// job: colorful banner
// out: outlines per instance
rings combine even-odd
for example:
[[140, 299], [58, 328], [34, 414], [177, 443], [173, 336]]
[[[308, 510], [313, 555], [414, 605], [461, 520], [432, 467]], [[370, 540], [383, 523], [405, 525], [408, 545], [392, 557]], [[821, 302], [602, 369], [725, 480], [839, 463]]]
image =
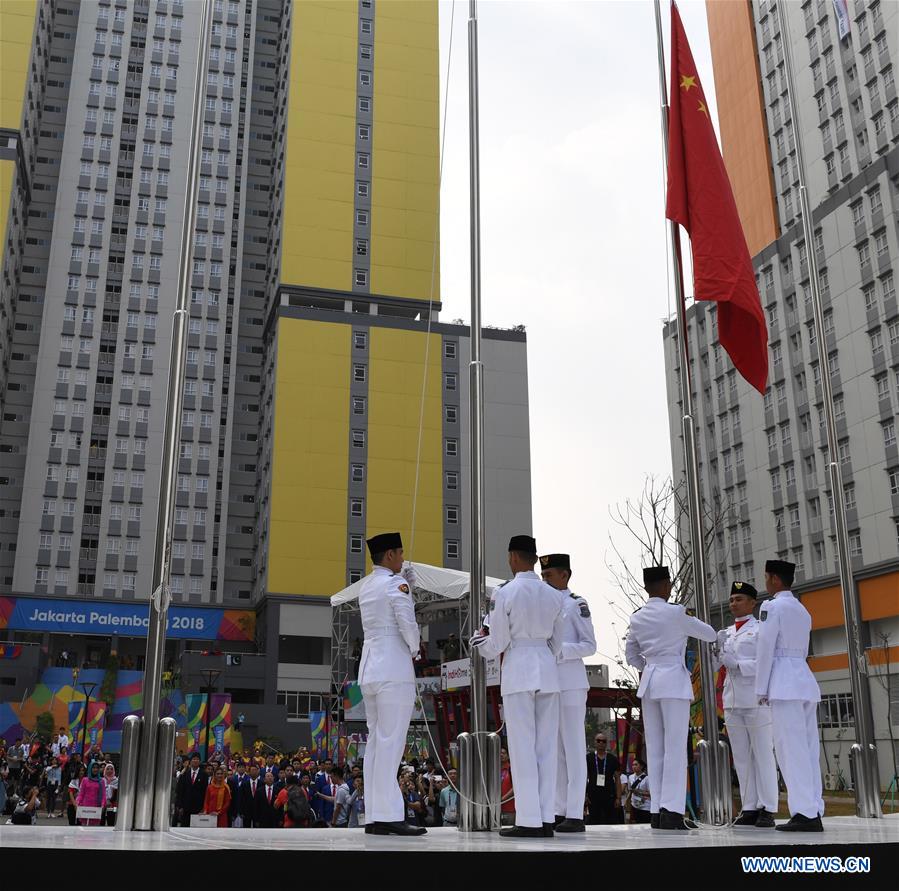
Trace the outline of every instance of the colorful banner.
[[326, 719], [327, 713], [324, 711], [311, 711], [309, 716], [310, 718], [310, 728], [312, 745], [311, 750], [312, 757], [316, 760], [321, 760], [327, 744], [326, 735]]
[[0, 644], [0, 659], [15, 659], [20, 657], [22, 652], [22, 647], [14, 644]]
[[[84, 727], [85, 698], [82, 693], [80, 698], [68, 702], [68, 712], [66, 724], [71, 742], [69, 751], [83, 753], [82, 743], [85, 732]], [[106, 703], [91, 699], [88, 706], [87, 730], [86, 730], [88, 749], [102, 749], [103, 736], [106, 714]]]
[[213, 728], [215, 742], [214, 747], [214, 752], [218, 754], [224, 754], [225, 745], [224, 744], [225, 727], [222, 723]]
[[210, 730], [215, 741], [216, 751], [222, 751], [225, 755], [230, 754], [231, 704], [231, 694], [213, 694], [211, 697]]
[[[638, 727], [632, 722], [628, 725], [627, 719], [619, 717], [616, 720], [616, 732], [617, 738], [616, 753], [624, 773], [631, 773], [633, 759], [641, 756], [643, 741], [642, 734]], [[624, 751], [625, 738], [627, 738], [627, 752]]]
[[[104, 635], [117, 634], [132, 637], [146, 637], [149, 624], [149, 608], [147, 603], [127, 603], [96, 601], [60, 600], [41, 598], [1, 597], [0, 602], [0, 629], [39, 632]], [[253, 641], [255, 636], [255, 612], [244, 610], [227, 610], [177, 607], [173, 605], [168, 612], [167, 636], [173, 639]]]
[[205, 742], [207, 693], [190, 693], [185, 696], [185, 701], [187, 714], [186, 727], [189, 737], [193, 739], [196, 750], [202, 752]]

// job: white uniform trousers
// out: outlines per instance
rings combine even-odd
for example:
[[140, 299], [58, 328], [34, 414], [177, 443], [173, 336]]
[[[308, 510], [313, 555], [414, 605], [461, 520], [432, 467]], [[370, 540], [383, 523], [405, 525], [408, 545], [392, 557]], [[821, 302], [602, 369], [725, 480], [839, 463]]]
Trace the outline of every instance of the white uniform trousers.
[[560, 694], [560, 710], [558, 746], [558, 765], [556, 789], [555, 814], [573, 819], [583, 820], [587, 777], [585, 723], [587, 689], [563, 690]]
[[773, 815], [778, 810], [778, 789], [773, 740], [772, 713], [769, 707], [725, 708], [725, 721], [739, 784], [742, 810], [755, 810], [764, 809]]
[[364, 755], [366, 814], [367, 822], [405, 822], [405, 807], [397, 780], [398, 769], [405, 749], [408, 729], [415, 701], [415, 682], [381, 682], [361, 686], [368, 729], [368, 739]]
[[655, 699], [644, 697], [641, 702], [648, 765], [648, 777], [651, 799], [651, 812], [655, 814], [662, 808], [681, 815], [685, 812], [687, 780], [687, 753], [690, 703], [689, 699]]
[[539, 828], [544, 823], [553, 823], [556, 792], [558, 739], [559, 731], [559, 693], [542, 693], [529, 691], [503, 695], [503, 702], [515, 804], [516, 826]]
[[823, 814], [824, 809], [817, 716], [817, 703], [800, 700], [771, 700], [774, 742], [777, 762], [787, 788], [788, 808], [791, 816], [798, 813], [810, 819]]

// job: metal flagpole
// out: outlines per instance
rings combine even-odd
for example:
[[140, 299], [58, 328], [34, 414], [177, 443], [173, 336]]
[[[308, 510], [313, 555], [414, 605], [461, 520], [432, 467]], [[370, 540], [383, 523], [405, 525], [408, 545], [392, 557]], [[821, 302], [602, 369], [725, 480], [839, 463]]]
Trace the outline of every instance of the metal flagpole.
[[[471, 351], [469, 370], [470, 446], [470, 495], [471, 503], [470, 526], [470, 635], [478, 629], [485, 611], [486, 585], [484, 506], [484, 369], [481, 357], [481, 281], [480, 228], [477, 6], [476, 0], [470, 0], [468, 29], [470, 181]], [[486, 775], [486, 690], [485, 661], [473, 646], [471, 652], [471, 725], [474, 737], [472, 798], [474, 803], [472, 829], [489, 829], [487, 809], [487, 784], [481, 781]]]
[[[682, 257], [679, 227], [674, 221], [668, 222], [674, 255], [674, 280], [678, 327], [677, 340], [680, 372], [680, 393], [683, 413], [682, 424], [693, 579], [698, 616], [703, 622], [710, 623], [710, 612], [706, 582], [706, 564], [702, 520], [692, 391], [683, 280]], [[699, 641], [703, 719], [703, 739], [698, 745], [701, 769], [702, 799], [707, 823], [722, 824], [730, 822], [731, 801], [730, 790], [730, 771], [724, 769], [727, 764], [723, 741], [719, 741], [715, 682], [710, 643]], [[668, 154], [668, 95], [660, 4], [659, 0], [654, 0], [657, 40], [662, 132], [666, 167]]]
[[153, 830], [153, 806], [156, 754], [167, 616], [170, 601], [169, 580], [171, 545], [175, 504], [178, 444], [180, 439], [183, 396], [186, 367], [186, 335], [189, 313], [190, 265], [197, 197], [200, 152], [199, 147], [204, 115], [202, 99], [212, 20], [212, 1], [203, 0], [194, 97], [192, 129], [189, 146], [188, 167], [180, 253], [177, 304], [173, 320], [161, 472], [161, 485], [157, 518], [152, 590], [143, 689], [143, 715], [133, 827], [138, 830]]
[[857, 816], [873, 818], [882, 816], [879, 800], [879, 775], [876, 748], [874, 744], [874, 722], [862, 628], [859, 596], [852, 570], [842, 473], [839, 457], [831, 375], [826, 346], [823, 304], [820, 291], [819, 274], [807, 188], [801, 129], [794, 87], [791, 45], [782, 3], [777, 3], [777, 13], [784, 55], [788, 99], [799, 174], [800, 209], [809, 270], [818, 360], [821, 376], [828, 448], [828, 470], [831, 486], [840, 580], [847, 637], [850, 681], [854, 705], [854, 726], [857, 740], [849, 752], [853, 761]]

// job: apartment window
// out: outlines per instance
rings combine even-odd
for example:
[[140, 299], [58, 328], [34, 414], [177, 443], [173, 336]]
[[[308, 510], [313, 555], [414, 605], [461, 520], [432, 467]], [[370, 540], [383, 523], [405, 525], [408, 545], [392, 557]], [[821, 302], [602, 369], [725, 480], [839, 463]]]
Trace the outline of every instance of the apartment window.
[[455, 406], [451, 406], [447, 405], [449, 406], [445, 406], [445, 419], [446, 423], [456, 423], [458, 419], [458, 408]]
[[358, 464], [353, 464], [351, 467], [351, 478], [352, 482], [364, 482], [364, 465]]
[[857, 244], [856, 248], [860, 265], [865, 265], [870, 263], [870, 249], [867, 241]]
[[455, 391], [457, 388], [457, 375], [454, 373], [445, 373], [445, 389], [451, 391]]
[[884, 373], [874, 377], [876, 392], [878, 400], [889, 399], [889, 387], [887, 374]]
[[896, 445], [897, 441], [896, 432], [896, 422], [893, 420], [882, 423], [884, 441], [884, 445], [888, 448]]
[[363, 331], [353, 331], [353, 344], [355, 349], [365, 349], [367, 345], [367, 333]]
[[363, 535], [353, 534], [350, 537], [350, 553], [357, 554], [361, 554], [363, 551]]
[[365, 447], [365, 431], [355, 430], [352, 433], [352, 447], [361, 449]]
[[356, 239], [355, 246], [356, 256], [367, 256], [368, 252], [368, 241], [363, 239]]
[[838, 450], [839, 460], [841, 464], [849, 464], [851, 459], [848, 439], [843, 439], [838, 444]]
[[362, 226], [367, 226], [368, 224], [369, 215], [367, 211], [356, 211], [356, 221], [357, 225]]
[[360, 44], [359, 47], [360, 56], [362, 59], [369, 60], [372, 58], [372, 45]]
[[363, 287], [367, 286], [367, 273], [365, 270], [361, 270], [357, 269], [354, 273], [354, 280], [355, 286], [359, 287]]
[[362, 383], [366, 381], [366, 366], [361, 364], [354, 364], [353, 369], [353, 382]]
[[453, 540], [448, 540], [446, 543], [446, 553], [447, 559], [458, 559], [460, 555], [459, 541]]
[[358, 138], [362, 141], [368, 141], [370, 138], [370, 126], [366, 125], [358, 125]]
[[[447, 457], [456, 457], [458, 454], [458, 441], [454, 439], [445, 439], [445, 453]], [[895, 440], [895, 434], [894, 436], [894, 442]]]
[[872, 215], [882, 210], [882, 199], [879, 187], [871, 190], [868, 194], [870, 204], [870, 208]]
[[886, 229], [882, 229], [875, 233], [874, 232], [875, 249], [878, 256], [882, 256], [888, 253], [888, 247]]
[[459, 483], [459, 473], [452, 471], [446, 473], [446, 488], [449, 490], [457, 490]]
[[364, 113], [369, 113], [371, 110], [371, 99], [367, 97], [359, 97], [358, 106], [359, 112]]
[[899, 495], [899, 469], [892, 469], [888, 471], [890, 488], [891, 495], [895, 496]]
[[872, 283], [863, 287], [862, 290], [866, 310], [869, 311], [875, 309], [877, 304], [875, 287]]
[[452, 341], [444, 341], [444, 357], [448, 359], [455, 359], [457, 355], [457, 344]]
[[357, 181], [357, 196], [363, 198], [367, 198], [369, 195], [369, 183], [362, 181]]
[[357, 156], [357, 165], [359, 169], [368, 169], [370, 165], [370, 155], [365, 153], [359, 153]]
[[353, 499], [350, 503], [350, 517], [359, 518], [363, 517], [363, 501], [360, 499]]
[[773, 492], [780, 492], [782, 487], [781, 482], [781, 476], [779, 467], [769, 471], [771, 482]]
[[352, 409], [354, 414], [359, 415], [364, 415], [365, 411], [365, 399], [362, 397], [353, 397], [352, 402]]
[[891, 299], [895, 298], [896, 294], [894, 280], [892, 273], [889, 273], [884, 275], [881, 279], [882, 295], [885, 301]]
[[456, 506], [448, 506], [446, 509], [446, 523], [452, 525], [457, 525], [459, 521], [459, 508]]
[[360, 72], [359, 81], [361, 86], [371, 86], [371, 73], [366, 71]]
[[872, 356], [879, 356], [883, 351], [883, 341], [881, 329], [879, 328], [869, 333], [869, 337], [871, 342]]

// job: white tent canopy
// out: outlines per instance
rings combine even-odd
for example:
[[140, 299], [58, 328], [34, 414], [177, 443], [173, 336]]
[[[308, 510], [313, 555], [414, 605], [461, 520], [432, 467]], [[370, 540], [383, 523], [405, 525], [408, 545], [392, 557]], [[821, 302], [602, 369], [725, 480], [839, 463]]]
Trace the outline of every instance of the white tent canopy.
[[[419, 563], [412, 563], [416, 577], [415, 594], [429, 594], [446, 599], [459, 600], [468, 595], [470, 584], [470, 574], [465, 571], [440, 567]], [[358, 599], [364, 579], [354, 583], [331, 597], [330, 601], [333, 608], [352, 602]], [[488, 599], [493, 591], [502, 584], [504, 580], [488, 577], [486, 581]]]

